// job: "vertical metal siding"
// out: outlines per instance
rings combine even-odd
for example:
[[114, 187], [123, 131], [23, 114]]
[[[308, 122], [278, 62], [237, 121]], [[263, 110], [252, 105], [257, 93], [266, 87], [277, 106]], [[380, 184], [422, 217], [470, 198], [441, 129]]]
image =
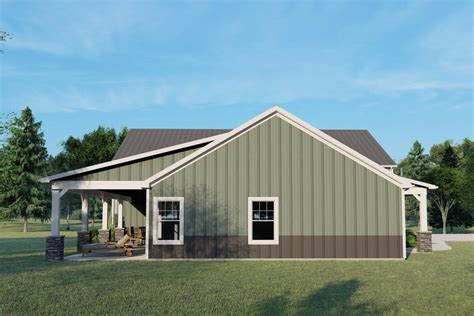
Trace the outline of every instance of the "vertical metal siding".
[[138, 181], [147, 179], [165, 168], [195, 151], [197, 149], [189, 149], [183, 151], [148, 159], [141, 161], [117, 167], [114, 167], [92, 173], [71, 178], [71, 180], [102, 181]]
[[[275, 117], [242, 135], [214, 152], [190, 165], [151, 189], [152, 196], [168, 196], [173, 195], [185, 197], [185, 239], [197, 244], [191, 247], [194, 255], [211, 257], [224, 256], [294, 257], [400, 257], [401, 246], [397, 238], [402, 236], [400, 217], [400, 193], [399, 188], [280, 119]], [[247, 202], [249, 196], [278, 196], [280, 207], [280, 246], [248, 246], [246, 241], [247, 235]], [[198, 245], [197, 237], [206, 245]]]

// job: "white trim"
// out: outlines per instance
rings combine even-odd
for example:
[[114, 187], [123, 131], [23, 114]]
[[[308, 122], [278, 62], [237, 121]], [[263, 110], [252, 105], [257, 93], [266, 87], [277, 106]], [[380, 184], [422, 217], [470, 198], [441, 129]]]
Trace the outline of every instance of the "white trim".
[[88, 194], [84, 193], [81, 193], [81, 231], [88, 231], [88, 215], [89, 211]]
[[149, 218], [150, 210], [150, 194], [151, 190], [150, 189], [146, 189], [146, 219], [145, 217], [146, 223], [145, 222], [146, 229], [145, 234], [146, 239], [145, 244], [145, 255], [148, 260], [149, 257], [149, 249], [150, 245], [149, 238], [149, 224], [150, 216]]
[[68, 177], [81, 174], [87, 172], [94, 171], [112, 166], [131, 162], [133, 161], [142, 159], [172, 151], [174, 151], [197, 145], [214, 141], [218, 136], [222, 136], [220, 133], [219, 135], [200, 139], [164, 148], [135, 155], [122, 158], [102, 163], [81, 168], [57, 174], [41, 178], [39, 181], [42, 183], [47, 183], [61, 178]]
[[[153, 245], [183, 245], [184, 243], [184, 197], [154, 197], [153, 200]], [[163, 201], [167, 202], [171, 201], [177, 201], [180, 203], [179, 216], [179, 240], [159, 240], [158, 237], [160, 226], [156, 224], [158, 224], [160, 220], [158, 205], [159, 201]]]
[[399, 177], [409, 182], [415, 186], [422, 187], [433, 190], [436, 189], [438, 189], [438, 186], [428, 183], [416, 180], [411, 179], [409, 178], [398, 176]]
[[[279, 243], [279, 197], [248, 197], [248, 245], [278, 245]], [[273, 219], [274, 226], [274, 236], [273, 240], [255, 240], [251, 237], [253, 237], [253, 221], [252, 210], [253, 208], [251, 203], [255, 201], [274, 201], [274, 221]]]
[[102, 200], [102, 224], [101, 229], [104, 230], [108, 230], [108, 202], [106, 197], [103, 197]]
[[63, 189], [60, 194], [60, 198], [66, 194], [69, 190], [70, 189], [65, 188], [67, 189]]
[[123, 199], [119, 199], [121, 198], [117, 199], [117, 228], [123, 228]]
[[406, 259], [407, 255], [406, 250], [406, 221], [405, 196], [404, 190], [401, 190], [401, 199], [402, 227], [402, 251], [403, 259]]
[[124, 201], [131, 202], [132, 198], [131, 197], [119, 194], [101, 191], [95, 190], [72, 190], [69, 192], [77, 193], [81, 194], [86, 193], [89, 195], [99, 197], [99, 198], [106, 197], [113, 199], [121, 199]]
[[143, 181], [59, 181], [52, 183], [52, 189], [57, 189], [80, 190], [142, 190], [144, 186]]
[[264, 112], [235, 129], [225, 134], [220, 135], [211, 143], [171, 165], [153, 176], [144, 181], [148, 187], [152, 186], [164, 180], [185, 167], [189, 164], [205, 156], [223, 146], [237, 137], [241, 134], [263, 123], [274, 116], [281, 118], [290, 124], [305, 132], [316, 139], [333, 149], [358, 163], [387, 180], [400, 188], [408, 188], [413, 186], [411, 183], [387, 170], [373, 161], [364, 156], [332, 137], [316, 128], [306, 123], [290, 113], [277, 106], [275, 106]]
[[52, 193], [52, 197], [51, 210], [52, 208], [51, 217], [51, 236], [60, 236], [60, 205], [61, 191], [59, 190], [54, 190], [53, 188]]

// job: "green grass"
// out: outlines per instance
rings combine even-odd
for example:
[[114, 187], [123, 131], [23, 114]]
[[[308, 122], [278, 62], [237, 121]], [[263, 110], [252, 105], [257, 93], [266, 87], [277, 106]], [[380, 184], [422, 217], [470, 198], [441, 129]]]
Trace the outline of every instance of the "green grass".
[[[19, 314], [96, 314], [100, 313], [137, 314], [265, 314], [270, 315], [293, 314], [381, 314], [470, 314], [474, 308], [474, 245], [466, 242], [451, 243], [452, 251], [429, 254], [412, 254], [407, 261], [204, 261], [90, 262], [45, 262], [44, 257], [44, 238], [48, 232], [37, 231], [25, 234], [16, 231], [11, 227], [6, 232], [0, 224], [0, 315]], [[66, 237], [66, 254], [72, 254], [75, 249], [75, 232], [67, 232]]]

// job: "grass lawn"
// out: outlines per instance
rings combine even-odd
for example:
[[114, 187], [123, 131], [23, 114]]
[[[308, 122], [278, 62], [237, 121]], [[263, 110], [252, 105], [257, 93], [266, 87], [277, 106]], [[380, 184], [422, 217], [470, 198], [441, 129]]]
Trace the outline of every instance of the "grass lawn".
[[[343, 313], [366, 314], [468, 314], [474, 312], [474, 244], [465, 242], [450, 243], [452, 251], [429, 254], [412, 254], [407, 261], [210, 261], [86, 262], [46, 262], [44, 258], [44, 238], [49, 232], [39, 230], [24, 234], [15, 230], [14, 225], [0, 224], [0, 315], [19, 314], [95, 314], [99, 313], [140, 314], [311, 314], [320, 313], [339, 314]], [[66, 252], [71, 255], [75, 249], [75, 232], [66, 232]]]

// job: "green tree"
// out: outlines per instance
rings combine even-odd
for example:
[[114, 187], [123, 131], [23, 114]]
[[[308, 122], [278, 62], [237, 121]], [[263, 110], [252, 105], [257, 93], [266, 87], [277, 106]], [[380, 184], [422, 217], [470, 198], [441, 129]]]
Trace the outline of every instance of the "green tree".
[[[430, 220], [430, 224], [435, 227], [443, 227], [443, 234], [446, 234], [446, 229], [448, 222], [450, 212], [457, 210], [461, 210], [460, 205], [460, 200], [462, 188], [465, 184], [465, 179], [461, 170], [444, 166], [437, 166], [431, 169], [427, 177], [428, 182], [432, 183], [438, 186], [438, 189], [429, 191], [431, 200], [436, 208], [440, 213], [441, 219], [441, 224], [436, 220], [437, 216], [431, 216]], [[459, 219], [459, 215], [454, 217]]]
[[6, 179], [7, 184], [0, 193], [1, 207], [2, 216], [7, 218], [20, 217], [24, 219], [24, 226], [23, 231], [26, 232], [27, 228], [28, 219], [32, 217], [36, 219], [44, 220], [49, 218], [49, 214], [45, 200], [45, 191], [38, 181], [39, 176], [44, 174], [47, 155], [47, 151], [45, 145], [44, 135], [41, 131], [41, 122], [35, 122], [31, 108], [27, 107], [21, 112], [20, 117], [15, 117], [12, 124], [9, 128], [9, 136], [7, 139], [2, 151], [2, 166], [0, 170], [1, 177]]
[[474, 213], [474, 142], [466, 138], [461, 146], [462, 148], [463, 156], [462, 154], [461, 164], [465, 179], [465, 185], [461, 195], [461, 204], [470, 214]]
[[[419, 141], [415, 141], [406, 158], [403, 159], [398, 166], [399, 170], [401, 170], [402, 175], [411, 179], [423, 181], [427, 173], [431, 167], [429, 156], [426, 154], [424, 154], [424, 149]], [[409, 218], [418, 218], [418, 210], [419, 212], [418, 201], [414, 197], [408, 196], [406, 203], [406, 216]]]
[[406, 158], [405, 158], [400, 162], [399, 167], [402, 170], [403, 176], [413, 179], [421, 181], [426, 174], [430, 168], [431, 164], [430, 163], [429, 155], [424, 154], [424, 149], [419, 141], [415, 141]]
[[[50, 174], [58, 173], [87, 166], [112, 160], [114, 155], [125, 138], [128, 132], [128, 128], [122, 128], [117, 134], [114, 128], [107, 128], [99, 126], [96, 130], [86, 134], [81, 138], [70, 137], [62, 143], [63, 150], [55, 157], [49, 158]], [[66, 193], [61, 200], [61, 209], [65, 211], [66, 218], [68, 218], [73, 211], [79, 209], [81, 205], [80, 197], [78, 194]], [[100, 214], [101, 208], [101, 202], [96, 198], [91, 198], [89, 202], [90, 204], [90, 217], [94, 224], [96, 216]]]

